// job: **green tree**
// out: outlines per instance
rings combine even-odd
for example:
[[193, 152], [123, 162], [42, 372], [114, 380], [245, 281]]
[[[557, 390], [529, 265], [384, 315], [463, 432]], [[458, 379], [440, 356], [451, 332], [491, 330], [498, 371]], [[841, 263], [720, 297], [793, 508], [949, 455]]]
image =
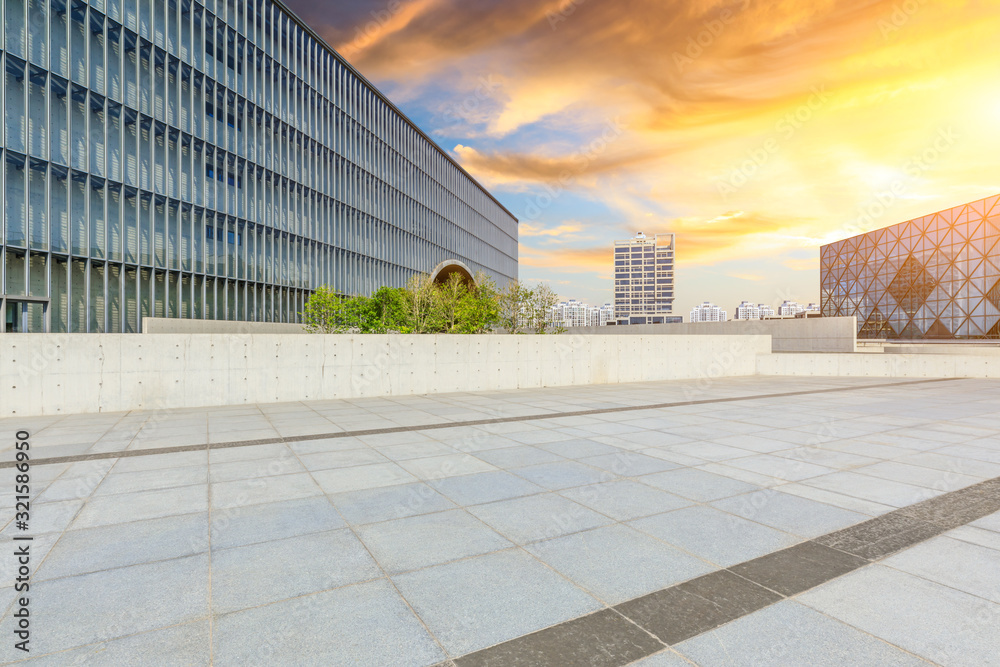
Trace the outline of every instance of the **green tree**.
[[537, 325], [539, 304], [546, 303], [551, 292], [533, 290], [514, 282], [500, 291], [489, 276], [480, 271], [472, 284], [453, 273], [444, 284], [436, 284], [426, 275], [414, 275], [403, 288], [382, 287], [371, 296], [342, 296], [327, 286], [317, 289], [306, 303], [302, 316], [307, 331], [322, 333], [447, 333], [466, 334], [487, 333], [500, 327], [510, 332], [519, 332], [524, 327]]
[[373, 333], [411, 333], [414, 328], [408, 307], [408, 295], [405, 288], [382, 287], [372, 295], [372, 299], [375, 318]]
[[532, 326], [538, 334], [555, 333], [559, 332], [562, 327], [558, 327], [549, 319], [550, 309], [558, 303], [558, 297], [548, 284], [542, 283], [537, 286], [533, 292], [530, 301], [529, 311], [531, 314]]
[[452, 329], [452, 333], [473, 334], [486, 333], [496, 328], [500, 322], [500, 310], [498, 298], [499, 294], [494, 281], [484, 273], [478, 272], [475, 278], [475, 286], [467, 291], [457, 304], [456, 326]]
[[531, 306], [534, 295], [534, 291], [517, 280], [511, 280], [498, 292], [499, 320], [499, 328], [507, 334], [521, 333], [526, 326], [530, 326], [531, 312]]
[[444, 327], [444, 333], [457, 333], [460, 327], [461, 307], [462, 303], [468, 299], [471, 291], [467, 282], [463, 276], [456, 272], [450, 274], [445, 282], [435, 286], [436, 294]]
[[412, 324], [412, 333], [431, 333], [440, 332], [443, 328], [444, 317], [441, 308], [441, 300], [433, 282], [428, 275], [415, 275], [410, 278], [405, 289], [406, 299], [406, 314]]
[[357, 326], [361, 304], [357, 303], [356, 299], [346, 298], [327, 287], [320, 287], [308, 299], [301, 314], [306, 330], [312, 333], [342, 333]]

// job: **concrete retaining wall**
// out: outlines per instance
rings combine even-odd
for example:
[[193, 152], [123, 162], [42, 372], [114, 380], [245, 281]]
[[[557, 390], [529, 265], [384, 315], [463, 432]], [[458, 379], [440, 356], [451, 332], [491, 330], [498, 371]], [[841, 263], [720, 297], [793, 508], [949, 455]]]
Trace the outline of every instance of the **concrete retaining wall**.
[[[854, 352], [856, 341], [856, 317], [848, 317], [780, 319], [753, 321], [732, 321], [712, 323], [687, 323], [656, 325], [637, 325], [610, 328], [619, 335], [771, 335], [773, 352]], [[609, 327], [575, 327], [567, 329], [566, 335], [608, 334]]]
[[[685, 323], [661, 325], [643, 325], [616, 327], [574, 327], [567, 330], [566, 335], [771, 335], [772, 352], [856, 352], [856, 322], [854, 317], [832, 318], [803, 318], [755, 321], [732, 321], [716, 323]], [[244, 322], [215, 320], [196, 320], [172, 318], [146, 318], [142, 321], [143, 333], [150, 334], [305, 334], [304, 325], [294, 324]]]
[[465, 391], [484, 391], [536, 387], [754, 375], [757, 356], [769, 354], [771, 343], [767, 336], [667, 336], [610, 335], [580, 336], [318, 335], [314, 336], [173, 334], [146, 336], [108, 334], [0, 334], [0, 417], [206, 406]]
[[879, 347], [867, 346], [862, 347], [859, 342], [859, 351], [879, 351], [885, 354], [933, 354], [956, 355], [991, 356], [1000, 356], [1000, 345], [991, 341], [970, 341], [966, 343], [961, 343], [905, 344], [885, 344]]
[[1000, 378], [1000, 356], [995, 355], [899, 354], [812, 354], [794, 354], [762, 355], [757, 357], [757, 371], [760, 376], [824, 376], [847, 377], [922, 378]]

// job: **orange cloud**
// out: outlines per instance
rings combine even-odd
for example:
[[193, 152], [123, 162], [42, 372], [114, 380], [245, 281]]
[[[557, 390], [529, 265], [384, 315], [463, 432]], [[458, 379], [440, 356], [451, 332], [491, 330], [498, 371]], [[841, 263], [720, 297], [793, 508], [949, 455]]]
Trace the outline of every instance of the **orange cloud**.
[[[649, 235], [668, 233], [675, 233], [678, 265], [698, 265], [749, 257], [782, 249], [807, 223], [800, 219], [781, 219], [738, 211], [708, 219], [694, 218], [679, 218], [661, 223], [645, 224], [644, 231]], [[538, 247], [523, 241], [519, 249], [519, 263], [526, 266], [556, 268], [569, 271], [591, 272], [596, 271], [607, 272], [612, 265], [613, 257], [612, 244], [582, 248], [558, 248]], [[765, 276], [754, 274], [729, 274], [738, 279], [757, 281], [764, 280]]]
[[522, 222], [519, 226], [519, 237], [530, 237], [534, 236], [543, 237], [558, 237], [569, 234], [574, 234], [582, 230], [583, 226], [577, 223], [567, 223], [551, 228], [546, 228], [526, 222]]
[[[608, 275], [612, 234], [624, 239], [623, 229], [676, 232], [678, 265], [711, 265], [742, 258], [765, 259], [1000, 192], [996, 161], [1000, 137], [1000, 98], [995, 81], [1000, 64], [1000, 0], [773, 0], [624, 0], [617, 2], [554, 0], [411, 0], [370, 4], [333, 0], [321, 4], [289, 1], [334, 44], [345, 48], [362, 73], [401, 93], [421, 110], [444, 118], [474, 98], [474, 112], [458, 113], [461, 129], [446, 146], [470, 172], [500, 194], [540, 191], [554, 183], [613, 212], [615, 222], [599, 245], [594, 228], [561, 230], [543, 217], [586, 219], [582, 213], [559, 211], [564, 197], [535, 220], [522, 222], [522, 264], [568, 272]], [[813, 271], [813, 260], [784, 260], [783, 269]], [[894, 194], [878, 217], [865, 220], [863, 211], [884, 200]], [[375, 21], [373, 37], [356, 43], [358, 31]], [[947, 148], [934, 147], [942, 131], [955, 136]], [[622, 128], [611, 140], [604, 137], [610, 122]], [[558, 239], [559, 250], [537, 247]], [[482, 80], [492, 82], [483, 100]]]
[[820, 264], [818, 256], [814, 258], [804, 259], [788, 259], [783, 262], [784, 266], [793, 270], [800, 271], [807, 271], [818, 272]]
[[519, 248], [519, 265], [524, 266], [565, 270], [569, 272], [584, 272], [599, 271], [606, 272], [613, 261], [612, 246], [577, 249], [564, 249], [554, 250], [534, 248], [521, 244]]

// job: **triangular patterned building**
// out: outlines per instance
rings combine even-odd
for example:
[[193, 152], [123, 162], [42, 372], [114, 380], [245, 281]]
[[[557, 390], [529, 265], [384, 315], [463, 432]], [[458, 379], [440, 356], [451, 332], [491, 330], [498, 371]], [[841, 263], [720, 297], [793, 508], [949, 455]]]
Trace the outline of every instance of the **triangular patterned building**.
[[821, 308], [824, 316], [856, 316], [860, 339], [967, 339], [1000, 338], [1000, 199], [998, 195], [826, 245], [821, 248]]

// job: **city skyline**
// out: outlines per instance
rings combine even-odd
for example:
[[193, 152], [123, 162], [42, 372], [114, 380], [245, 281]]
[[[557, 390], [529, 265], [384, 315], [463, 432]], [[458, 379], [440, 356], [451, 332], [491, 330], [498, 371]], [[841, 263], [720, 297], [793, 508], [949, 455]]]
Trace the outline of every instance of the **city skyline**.
[[520, 276], [527, 280], [548, 280], [561, 296], [603, 303], [613, 297], [611, 241], [636, 234], [677, 233], [677, 312], [684, 313], [705, 299], [732, 305], [749, 295], [759, 302], [818, 302], [820, 245], [1000, 192], [1000, 182], [990, 172], [1000, 134], [992, 120], [1000, 111], [1000, 96], [990, 84], [1000, 56], [991, 46], [1000, 26], [994, 3], [952, 5], [896, 2], [785, 3], [775, 6], [744, 2], [690, 4], [641, 1], [627, 7], [585, 2], [462, 3], [433, 0], [309, 4], [296, 0], [288, 3], [521, 219]]

